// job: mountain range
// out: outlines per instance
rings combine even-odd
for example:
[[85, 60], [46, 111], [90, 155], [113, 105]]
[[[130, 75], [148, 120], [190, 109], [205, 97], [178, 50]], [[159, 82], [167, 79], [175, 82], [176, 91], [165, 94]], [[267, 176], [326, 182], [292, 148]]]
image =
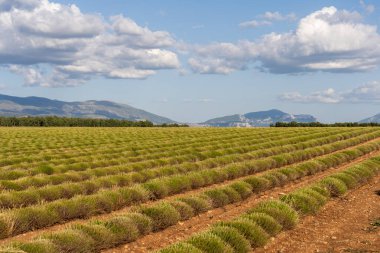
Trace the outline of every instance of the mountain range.
[[273, 123], [280, 122], [290, 122], [294, 121], [299, 122], [316, 122], [317, 120], [314, 116], [306, 114], [295, 115], [287, 113], [281, 111], [276, 109], [265, 111], [252, 112], [244, 114], [237, 114], [211, 119], [200, 124], [202, 125], [220, 127], [250, 127], [255, 126], [259, 127], [268, 126]]
[[[33, 96], [29, 97], [19, 97], [0, 94], [0, 116], [14, 116], [18, 117], [33, 116], [51, 116], [68, 117], [91, 118], [118, 119], [124, 119], [133, 121], [148, 120], [156, 124], [171, 123], [176, 123], [175, 121], [128, 105], [107, 101], [102, 101], [92, 100], [80, 102], [68, 102]], [[296, 115], [284, 112], [273, 108], [272, 110], [230, 115], [211, 119], [195, 125], [202, 126], [229, 127], [237, 127], [268, 126], [273, 123], [280, 122], [289, 122], [293, 121], [300, 122], [316, 122], [317, 120], [314, 116], [307, 114]], [[380, 123], [380, 113], [372, 117], [359, 121], [361, 123], [376, 122]]]
[[172, 120], [125, 104], [114, 103], [116, 102], [90, 100], [82, 102], [67, 102], [39, 97], [19, 97], [4, 95], [0, 95], [0, 116], [14, 116], [18, 117], [33, 116], [53, 116], [68, 117], [91, 118], [116, 119], [124, 119], [133, 121], [148, 120], [156, 124], [171, 123], [176, 123]]

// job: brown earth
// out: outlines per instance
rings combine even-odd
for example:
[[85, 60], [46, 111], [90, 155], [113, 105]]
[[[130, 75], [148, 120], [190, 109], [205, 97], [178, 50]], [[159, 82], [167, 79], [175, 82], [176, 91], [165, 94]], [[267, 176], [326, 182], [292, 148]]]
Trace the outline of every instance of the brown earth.
[[[305, 177], [287, 185], [282, 187], [278, 187], [269, 191], [261, 193], [258, 195], [254, 195], [243, 202], [234, 204], [221, 208], [208, 211], [206, 214], [202, 214], [187, 221], [182, 222], [175, 226], [167, 229], [158, 233], [154, 233], [141, 238], [134, 242], [127, 245], [126, 246], [130, 245], [139, 247], [139, 241], [147, 237], [152, 236], [155, 238], [166, 231], [171, 230], [175, 231], [175, 227], [179, 226], [180, 230], [182, 226], [187, 227], [182, 224], [190, 222], [204, 219], [205, 217], [214, 216], [214, 214], [222, 214], [220, 220], [225, 219], [229, 219], [228, 213], [224, 214], [225, 210], [232, 209], [241, 211], [236, 212], [235, 216], [250, 208], [255, 203], [264, 199], [271, 198], [279, 196], [279, 193], [285, 193], [299, 187], [294, 187], [299, 185], [303, 186], [312, 181], [320, 178], [337, 171], [347, 168], [347, 167], [360, 162], [370, 157], [380, 155], [380, 151], [376, 151], [358, 158], [335, 168], [331, 168], [325, 171], [312, 176]], [[77, 219], [64, 223], [14, 236], [0, 240], [0, 245], [4, 245], [14, 241], [27, 241], [39, 236], [44, 233], [52, 232], [63, 229], [68, 226], [74, 223], [80, 223], [87, 222], [90, 220], [100, 220], [107, 219], [113, 216], [124, 213], [131, 210], [132, 206], [130, 206], [110, 213], [94, 216], [88, 219]], [[182, 196], [189, 196], [203, 191], [209, 189], [230, 183], [234, 181], [242, 180], [245, 176], [237, 179], [193, 190], [187, 192], [166, 197], [165, 200], [176, 198]], [[378, 141], [380, 138], [375, 138], [375, 139], [330, 153], [325, 155], [329, 155], [360, 146], [372, 142]], [[205, 229], [207, 225], [204, 226], [202, 222], [193, 228], [198, 230], [185, 230], [189, 232]], [[128, 252], [126, 251], [116, 251], [116, 249], [124, 248], [122, 246], [118, 248], [109, 250], [105, 252]], [[207, 218], [210, 224], [219, 220], [212, 218], [214, 219]], [[156, 201], [150, 201], [145, 204], [152, 204]], [[133, 252], [146, 252], [146, 250], [141, 251], [130, 251]], [[257, 173], [254, 175], [259, 175], [266, 172]], [[242, 208], [234, 208], [239, 205]], [[299, 164], [299, 162], [292, 164], [293, 165]], [[160, 247], [165, 247], [168, 243]], [[162, 240], [165, 240], [165, 234]], [[177, 241], [184, 237], [180, 237]]]
[[[206, 230], [209, 227], [214, 223], [220, 221], [233, 219], [248, 210], [261, 201], [268, 199], [276, 198], [283, 194], [288, 193], [296, 189], [306, 186], [323, 178], [333, 173], [344, 170], [344, 169], [368, 158], [368, 155], [334, 169], [333, 168], [315, 175], [305, 177], [297, 181], [282, 187], [278, 187], [256, 195], [254, 195], [242, 202], [229, 205], [222, 208], [212, 209], [189, 220], [181, 222], [162, 231], [156, 233], [152, 233], [137, 240], [131, 243], [119, 246], [119, 247], [103, 251], [105, 253], [124, 253], [128, 252], [135, 253], [139, 253], [153, 251], [167, 246], [173, 243], [184, 240], [194, 233]], [[376, 152], [370, 156], [378, 155], [380, 152]]]
[[355, 253], [369, 253], [380, 252], [380, 227], [373, 224], [376, 220], [380, 220], [380, 196], [375, 192], [380, 190], [380, 175], [375, 180], [349, 193], [343, 197], [331, 201], [315, 216], [309, 216], [301, 220], [295, 229], [281, 233], [263, 248], [253, 251], [256, 253], [332, 253], [338, 252]]

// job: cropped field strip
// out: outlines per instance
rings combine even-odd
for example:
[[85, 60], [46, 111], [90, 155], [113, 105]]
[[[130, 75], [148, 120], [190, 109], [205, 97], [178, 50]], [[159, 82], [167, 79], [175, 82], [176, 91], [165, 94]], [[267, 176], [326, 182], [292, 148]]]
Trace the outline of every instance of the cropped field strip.
[[[198, 213], [246, 199], [254, 193], [285, 185], [290, 182], [349, 162], [380, 149], [380, 128], [334, 128], [254, 129], [201, 129], [193, 128], [185, 129], [97, 128], [51, 128], [47, 129], [9, 128], [0, 128], [0, 144], [5, 147], [0, 152], [0, 238], [10, 238], [21, 233], [39, 229], [43, 235], [42, 245], [50, 245], [49, 252], [79, 252], [74, 250], [63, 250], [52, 236], [43, 234], [44, 229], [57, 224], [63, 224], [74, 219], [83, 219], [116, 211], [118, 216], [100, 220], [92, 219], [86, 223], [70, 224], [69, 228], [55, 233], [60, 236], [86, 234], [80, 226], [96, 227], [112, 236], [114, 220], [130, 223], [132, 218], [150, 223], [151, 228], [142, 233], [134, 223], [127, 226], [135, 228], [133, 240], [152, 231], [158, 231], [183, 219], [189, 219]], [[94, 252], [132, 241], [126, 237], [102, 244], [83, 252]], [[177, 217], [165, 223], [171, 213]], [[37, 246], [39, 239], [35, 239], [32, 244]], [[186, 194], [196, 190], [195, 196]], [[162, 214], [162, 221], [155, 221]], [[42, 251], [25, 251], [21, 252], [46, 252]], [[126, 211], [117, 211], [127, 207]]]

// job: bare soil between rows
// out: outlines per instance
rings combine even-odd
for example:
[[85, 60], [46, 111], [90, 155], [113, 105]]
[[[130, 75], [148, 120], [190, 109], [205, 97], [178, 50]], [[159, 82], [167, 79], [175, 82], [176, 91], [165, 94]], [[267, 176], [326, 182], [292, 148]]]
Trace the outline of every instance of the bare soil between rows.
[[[229, 219], [227, 213], [225, 216], [221, 214], [230, 209], [243, 210], [240, 208], [250, 208], [255, 203], [264, 199], [277, 197], [281, 193], [286, 193], [298, 187], [297, 184], [302, 184], [301, 187], [305, 184], [302, 183], [313, 181], [313, 178], [319, 179], [319, 178], [360, 162], [373, 156], [380, 155], [380, 151], [376, 151], [363, 156], [335, 168], [331, 168], [325, 171], [312, 176], [308, 176], [286, 185], [282, 187], [278, 187], [251, 197], [243, 202], [233, 204], [225, 207], [212, 210], [172, 227], [160, 232], [151, 234], [139, 239], [136, 241], [125, 246], [131, 245], [131, 249], [124, 251], [119, 251], [125, 247], [122, 246], [104, 252], [146, 252], [149, 250], [150, 246], [143, 247], [143, 251], [133, 249], [136, 245], [137, 249], [141, 246], [138, 242], [142, 239], [147, 238], [152, 235], [157, 238], [157, 235], [178, 226], [180, 227], [187, 227], [184, 224], [193, 220], [198, 220], [207, 219], [207, 221], [211, 221], [210, 224], [224, 219]], [[74, 223], [80, 223], [87, 222], [90, 220], [101, 220], [109, 218], [116, 215], [124, 213], [130, 210], [135, 206], [131, 206], [109, 213], [93, 216], [87, 219], [78, 219], [59, 224], [49, 227], [33, 231], [0, 240], [0, 245], [5, 245], [13, 241], [27, 241], [46, 233], [53, 232], [64, 228]], [[157, 201], [168, 200], [179, 197], [193, 195], [205, 190], [228, 184], [232, 182], [244, 179], [244, 176], [236, 179], [213, 185], [166, 197], [166, 198], [155, 201], [150, 201], [143, 204], [152, 204]], [[378, 141], [380, 138], [376, 138], [371, 140], [327, 154], [326, 155], [330, 155], [339, 152], [350, 149], [373, 142]], [[200, 224], [193, 227], [199, 230], [207, 228]], [[221, 215], [222, 219], [210, 218], [214, 216], [214, 212], [217, 215]], [[263, 174], [269, 171], [263, 171], [246, 177]], [[288, 166], [296, 165], [301, 162], [297, 162]], [[323, 155], [310, 159], [311, 160], [325, 155]], [[167, 240], [165, 237], [159, 240]], [[163, 247], [170, 243], [166, 243]], [[143, 245], [146, 242], [142, 241]], [[245, 211], [238, 211], [241, 213]], [[174, 235], [178, 236], [176, 232]]]
[[186, 239], [194, 233], [205, 230], [213, 224], [219, 221], [228, 220], [235, 218], [248, 210], [261, 201], [268, 199], [278, 198], [279, 196], [310, 184], [319, 180], [333, 173], [344, 170], [348, 167], [358, 163], [371, 157], [380, 154], [378, 151], [371, 154], [363, 156], [351, 162], [338, 167], [329, 169], [323, 172], [310, 176], [305, 177], [299, 180], [281, 187], [277, 187], [253, 196], [241, 202], [225, 206], [226, 207], [214, 209], [199, 215], [189, 220], [181, 222], [162, 231], [150, 234], [130, 243], [111, 249], [103, 251], [103, 253], [124, 253], [128, 252], [135, 253], [140, 253], [158, 250], [171, 244]]
[[375, 192], [380, 190], [380, 175], [369, 183], [353, 191], [342, 197], [329, 202], [317, 215], [305, 217], [295, 229], [281, 233], [263, 248], [253, 251], [256, 253], [334, 253], [371, 253], [380, 252], [380, 226], [370, 225], [376, 220], [380, 219], [380, 196]]
[[[93, 216], [87, 219], [78, 219], [69, 221], [65, 223], [59, 224], [46, 228], [36, 230], [32, 231], [22, 234], [0, 240], [0, 245], [5, 245], [13, 241], [27, 241], [39, 236], [45, 233], [53, 232], [64, 228], [74, 223], [82, 223], [87, 222], [90, 220], [100, 220], [107, 219], [113, 216], [124, 213], [130, 210], [134, 206], [129, 206], [122, 209], [109, 213], [98, 215]], [[286, 188], [308, 179], [307, 178], [318, 176], [318, 175], [328, 173], [332, 170], [335, 171], [345, 168], [353, 164], [358, 163], [368, 158], [373, 156], [380, 155], [380, 151], [375, 151], [371, 153], [358, 158], [350, 162], [340, 166], [336, 168], [332, 168], [322, 173], [317, 174], [313, 176], [306, 177], [297, 181], [282, 187], [276, 188], [266, 192], [260, 193], [259, 195], [255, 195], [248, 199], [243, 202], [245, 202], [252, 198], [255, 199], [262, 199], [262, 197], [270, 196], [271, 193], [276, 190], [286, 192], [285, 190]], [[160, 199], [157, 201], [167, 200], [183, 196], [187, 196], [196, 194], [205, 190], [217, 187], [228, 184], [232, 182], [244, 179], [245, 177], [241, 177], [236, 179], [223, 182], [224, 183], [215, 184], [205, 187], [170, 196], [163, 199]], [[329, 155], [346, 150], [361, 146], [369, 143], [378, 141], [380, 138], [376, 138], [371, 140], [349, 147], [339, 150], [333, 152], [326, 155]], [[269, 171], [264, 171], [250, 175], [246, 177], [260, 175]], [[229, 206], [240, 206], [245, 203], [237, 203]], [[143, 204], [152, 204], [156, 201], [150, 201]], [[226, 210], [231, 207], [229, 207], [218, 208], [222, 210]], [[288, 166], [296, 165], [302, 162], [297, 162]], [[206, 213], [212, 215], [213, 210], [211, 210]], [[325, 156], [323, 155], [308, 160], [311, 160]], [[183, 222], [177, 225], [182, 226]], [[111, 252], [119, 252], [119, 251], [108, 251]], [[135, 251], [138, 252], [147, 252], [145, 251]], [[283, 167], [272, 169], [275, 170]], [[133, 244], [139, 241], [138, 239], [137, 241], [132, 243]], [[127, 251], [120, 251], [123, 252]]]

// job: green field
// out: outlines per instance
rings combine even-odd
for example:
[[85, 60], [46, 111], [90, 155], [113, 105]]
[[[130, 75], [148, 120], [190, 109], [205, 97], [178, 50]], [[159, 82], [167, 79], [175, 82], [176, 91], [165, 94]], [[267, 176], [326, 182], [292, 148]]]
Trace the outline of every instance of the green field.
[[[264, 201], [236, 218], [207, 227], [190, 237], [165, 248], [160, 252], [248, 252], [253, 248], [263, 246], [269, 238], [282, 230], [291, 229], [304, 215], [316, 213], [330, 198], [344, 194], [348, 190], [364, 183], [379, 172], [380, 164], [380, 127], [307, 128], [42, 128], [0, 128], [0, 205], [1, 209], [0, 222], [1, 252], [98, 252], [127, 244], [152, 233], [157, 233], [182, 221], [189, 220], [202, 213], [234, 203], [243, 203], [261, 193], [280, 187], [284, 187], [322, 173], [326, 175], [307, 186], [293, 191], [276, 200]], [[357, 162], [344, 170], [334, 171], [349, 162]], [[19, 234], [25, 234], [28, 239], [23, 239]]]

